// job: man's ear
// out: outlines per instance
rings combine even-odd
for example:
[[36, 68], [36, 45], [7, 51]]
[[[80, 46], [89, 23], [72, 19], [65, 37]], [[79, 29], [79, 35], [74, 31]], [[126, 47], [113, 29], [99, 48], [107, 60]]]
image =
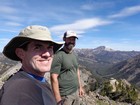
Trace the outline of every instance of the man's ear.
[[18, 57], [22, 60], [25, 56], [24, 55], [24, 50], [20, 48], [16, 48], [15, 52]]
[[63, 41], [65, 41], [65, 39], [67, 38], [63, 37]]

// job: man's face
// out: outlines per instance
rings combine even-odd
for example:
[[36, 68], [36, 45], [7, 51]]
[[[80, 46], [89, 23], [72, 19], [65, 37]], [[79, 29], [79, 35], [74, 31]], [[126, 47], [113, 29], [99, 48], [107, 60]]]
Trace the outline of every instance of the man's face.
[[68, 37], [70, 38], [65, 38], [65, 45], [68, 50], [72, 50], [75, 46], [76, 42], [76, 38], [74, 37]]
[[24, 50], [20, 48], [17, 48], [17, 55], [19, 55], [19, 56], [22, 60], [23, 69], [24, 69], [31, 73], [42, 76], [46, 73], [44, 72], [50, 71], [51, 65], [53, 58], [53, 47], [50, 42], [33, 41], [32, 41], [28, 44], [27, 51]]

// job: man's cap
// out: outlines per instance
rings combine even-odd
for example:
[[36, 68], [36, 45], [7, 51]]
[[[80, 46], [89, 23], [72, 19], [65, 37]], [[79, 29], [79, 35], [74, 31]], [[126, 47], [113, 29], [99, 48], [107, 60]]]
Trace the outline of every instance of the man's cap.
[[64, 34], [64, 38], [74, 37], [78, 39], [76, 32], [72, 31], [66, 31]]
[[31, 25], [33, 26], [29, 26], [22, 30], [18, 35], [18, 36], [15, 37], [11, 39], [11, 41], [4, 47], [3, 54], [10, 59], [18, 61], [20, 60], [18, 56], [15, 53], [15, 49], [19, 47], [25, 43], [32, 40], [44, 41], [48, 41], [53, 43], [54, 52], [55, 52], [65, 43], [63, 42], [57, 42], [53, 41], [52, 36], [51, 38], [51, 34], [47, 27], [38, 25]]

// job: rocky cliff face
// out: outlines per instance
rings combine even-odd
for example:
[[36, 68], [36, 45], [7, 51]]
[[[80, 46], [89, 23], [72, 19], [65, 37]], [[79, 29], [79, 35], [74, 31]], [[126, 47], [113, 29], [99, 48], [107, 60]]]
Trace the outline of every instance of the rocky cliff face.
[[[133, 57], [140, 54], [140, 51], [116, 51], [109, 48], [104, 47], [106, 46], [102, 46], [94, 49], [76, 49], [74, 50], [76, 55], [78, 56], [79, 61], [80, 65], [82, 65], [86, 67], [86, 69], [90, 70], [92, 74], [93, 74], [95, 78], [101, 79], [102, 77], [103, 76], [108, 74], [111, 72], [107, 69], [110, 69], [110, 67], [118, 63]], [[115, 70], [113, 71], [112, 72], [112, 73], [116, 71]], [[108, 50], [109, 49], [111, 50]]]
[[18, 63], [7, 58], [1, 53], [0, 54], [0, 74], [2, 74], [6, 71], [11, 67], [17, 64]]
[[[93, 78], [93, 76], [91, 72], [86, 70], [86, 68], [82, 66], [80, 66], [81, 74], [80, 72], [81, 76], [81, 80], [83, 87], [85, 90], [85, 94], [84, 96], [80, 98], [80, 101], [81, 105], [131, 105], [127, 103], [117, 102], [114, 101], [109, 99], [107, 96], [103, 96], [98, 93], [99, 92], [90, 91], [90, 89], [87, 90], [87, 92], [85, 87], [90, 87], [88, 86], [91, 82], [92, 84], [96, 82], [97, 82], [95, 78]], [[21, 66], [21, 65], [22, 64], [18, 63], [12, 66], [8, 69], [7, 68], [6, 72], [1, 75], [0, 76], [0, 86], [2, 86], [4, 82], [9, 76], [18, 71]], [[45, 76], [51, 85], [50, 80], [50, 74], [48, 73], [46, 73]]]

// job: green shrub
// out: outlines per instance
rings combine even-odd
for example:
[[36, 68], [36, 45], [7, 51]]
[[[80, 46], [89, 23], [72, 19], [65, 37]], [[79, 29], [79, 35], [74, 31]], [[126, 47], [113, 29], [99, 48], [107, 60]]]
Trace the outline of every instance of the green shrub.
[[109, 81], [104, 82], [101, 90], [100, 94], [104, 96], [107, 96], [111, 99], [117, 101], [131, 103], [135, 103], [138, 99], [138, 93], [136, 89], [135, 90], [134, 86], [130, 85], [132, 86], [129, 86], [125, 84], [122, 84], [124, 83], [120, 80], [119, 80], [117, 85], [116, 83], [116, 91], [114, 92], [112, 92], [113, 87], [111, 86]]

